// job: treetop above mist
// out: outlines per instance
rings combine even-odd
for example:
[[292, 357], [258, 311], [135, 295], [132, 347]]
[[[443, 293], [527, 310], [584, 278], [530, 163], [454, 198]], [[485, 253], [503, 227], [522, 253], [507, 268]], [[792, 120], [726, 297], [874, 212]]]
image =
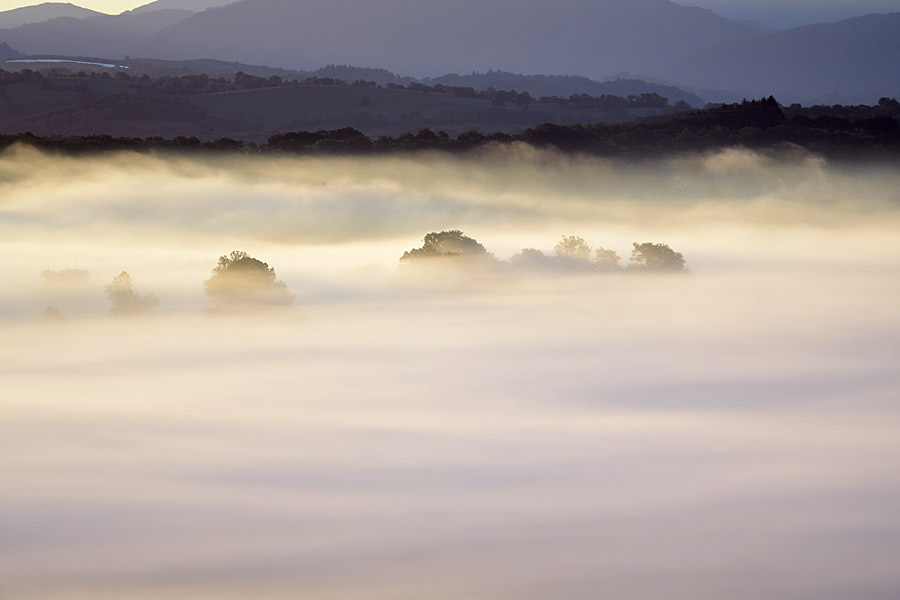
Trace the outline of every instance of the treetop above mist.
[[289, 306], [293, 302], [285, 283], [276, 279], [275, 270], [266, 263], [250, 256], [246, 252], [237, 250], [219, 258], [217, 264], [212, 271], [212, 276], [204, 282], [205, 294], [213, 301], [215, 310], [229, 310], [259, 306]]
[[624, 267], [620, 265], [620, 256], [613, 250], [601, 247], [594, 249], [580, 236], [565, 235], [555, 246], [553, 256], [534, 248], [526, 248], [506, 261], [498, 261], [480, 242], [458, 230], [430, 232], [424, 237], [422, 246], [405, 252], [399, 259], [401, 265], [425, 267], [443, 265], [451, 265], [463, 267], [484, 266], [499, 269], [510, 267], [521, 271], [573, 273], [582, 272], [687, 272], [686, 262], [682, 254], [674, 251], [666, 243], [634, 243], [629, 264]]
[[494, 258], [481, 244], [472, 238], [465, 235], [460, 230], [449, 230], [451, 231], [434, 232], [427, 234], [424, 238], [422, 247], [413, 249], [404, 253], [400, 259], [400, 263], [409, 263], [436, 258], [475, 259]]

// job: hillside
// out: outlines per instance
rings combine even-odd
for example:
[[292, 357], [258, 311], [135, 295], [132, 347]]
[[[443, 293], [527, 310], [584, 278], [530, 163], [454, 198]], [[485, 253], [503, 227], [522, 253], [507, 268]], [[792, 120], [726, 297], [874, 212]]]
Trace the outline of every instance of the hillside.
[[84, 18], [62, 17], [39, 23], [31, 23], [10, 29], [0, 30], [0, 38], [26, 54], [33, 55], [58, 54], [72, 56], [102, 56], [121, 57], [131, 54], [128, 49], [133, 47], [136, 40], [140, 40], [193, 14], [189, 11], [177, 9], [164, 9], [146, 13], [126, 13], [114, 16], [99, 14]]
[[661, 58], [687, 56], [711, 44], [757, 35], [756, 28], [717, 17], [711, 11], [683, 6], [667, 0], [601, 0], [587, 4], [579, 0], [564, 0], [554, 3], [522, 3], [515, 0], [466, 0], [450, 3], [439, 0], [373, 0], [363, 5], [353, 0], [312, 0], [300, 3], [289, 0], [241, 0], [227, 6], [197, 14], [154, 35], [136, 54], [169, 58], [208, 57], [306, 69], [326, 63], [371, 64], [416, 76], [493, 68], [516, 72], [581, 73], [592, 78], [620, 72], [661, 72]]
[[466, 75], [450, 74], [423, 81], [427, 83], [437, 83], [454, 86], [470, 86], [478, 90], [484, 90], [492, 87], [496, 89], [526, 91], [535, 96], [568, 96], [572, 94], [587, 94], [595, 96], [609, 95], [624, 96], [655, 93], [667, 97], [672, 104], [681, 101], [700, 108], [705, 102], [698, 96], [680, 89], [674, 86], [657, 84], [635, 79], [617, 79], [601, 82], [592, 80], [586, 77], [570, 75], [525, 75], [491, 70], [485, 73]]
[[16, 59], [22, 57], [22, 54], [17, 51], [9, 46], [6, 42], [0, 42], [0, 60]]
[[[376, 0], [361, 7], [352, 0], [315, 0], [303, 4], [285, 0], [245, 0], [176, 20], [160, 32], [132, 30], [124, 37], [118, 20], [105, 21], [102, 27], [87, 27], [69, 20], [0, 32], [0, 38], [30, 54], [125, 55], [178, 59], [214, 58], [308, 70], [322, 64], [375, 64], [390, 70], [420, 75], [494, 67], [525, 72], [579, 72], [595, 78], [622, 71], [641, 72], [657, 71], [659, 57], [683, 56], [713, 43], [757, 35], [757, 28], [717, 17], [710, 11], [685, 7], [666, 0], [604, 0], [588, 5], [572, 0], [565, 7], [529, 6], [507, 0], [495, 0], [486, 4], [468, 0], [452, 4], [426, 0], [410, 5], [404, 0]], [[203, 3], [152, 3], [121, 16], [136, 16], [160, 7], [193, 10]]]
[[138, 7], [129, 12], [136, 13], [154, 12], [158, 10], [167, 9], [177, 9], [189, 11], [195, 13], [208, 9], [206, 8], [223, 6], [236, 0], [157, 0]]
[[675, 71], [679, 80], [687, 84], [733, 90], [749, 96], [764, 87], [785, 102], [855, 103], [876, 101], [879, 97], [900, 95], [900, 12], [883, 15], [870, 15], [831, 23], [801, 27], [758, 38], [724, 43], [684, 61]]
[[472, 130], [514, 132], [546, 122], [565, 124], [592, 122], [619, 122], [673, 111], [664, 98], [654, 95], [626, 98], [581, 96], [570, 99], [538, 99], [508, 91], [480, 94], [468, 89], [429, 87], [411, 82], [409, 89], [396, 84], [378, 88], [374, 83], [350, 85], [326, 78], [282, 83], [277, 76], [266, 79], [238, 73], [234, 81], [203, 76], [152, 79], [132, 77], [123, 72], [85, 77], [43, 77], [38, 73], [11, 74], [0, 71], [0, 133], [32, 132], [41, 135], [192, 136], [210, 140], [225, 136], [257, 141], [278, 132], [307, 129], [354, 127], [370, 135], [397, 134], [426, 127], [456, 133]]
[[[302, 71], [208, 59], [178, 61], [158, 59], [132, 58], [125, 60], [97, 58], [92, 60], [97, 63], [113, 63], [127, 67], [130, 75], [139, 77], [145, 74], [154, 79], [164, 76], [205, 75], [212, 78], [224, 77], [230, 79], [239, 71], [254, 76], [266, 78], [277, 76], [284, 80], [295, 80], [307, 78], [331, 78], [349, 82], [361, 80], [382, 85], [420, 83], [431, 85], [470, 87], [476, 90], [494, 89], [527, 92], [536, 98], [543, 96], [557, 96], [566, 98], [573, 94], [587, 94], [593, 96], [611, 95], [624, 97], [645, 94], [657, 94], [668, 99], [672, 105], [682, 101], [696, 107], [704, 106], [705, 101], [699, 97], [676, 87], [632, 79], [617, 79], [599, 82], [581, 76], [525, 75], [490, 70], [486, 73], [467, 75], [450, 74], [439, 77], [419, 80], [383, 69], [358, 67], [346, 65], [328, 65], [312, 71]], [[95, 65], [79, 65], [63, 62], [56, 64], [43, 62], [9, 64], [8, 70], [27, 68], [48, 73], [52, 70], [78, 69], [100, 73], [108, 70], [112, 75], [117, 70]], [[66, 57], [59, 55], [34, 55], [34, 60], [84, 60], [84, 58]]]
[[52, 19], [64, 17], [78, 19], [102, 15], [103, 13], [83, 8], [70, 3], [49, 2], [36, 5], [27, 6], [0, 12], [0, 29], [8, 29], [31, 23], [39, 23]]
[[[210, 1], [164, 0], [117, 16], [65, 17], [0, 30], [0, 40], [29, 55], [50, 54], [188, 60], [209, 59], [262, 65], [305, 74], [322, 65], [374, 65], [372, 79], [383, 84], [396, 79], [393, 73], [474, 87], [516, 88], [537, 95], [575, 93], [628, 95], [639, 90], [626, 80], [669, 82], [681, 89], [645, 86], [639, 93], [655, 93], [696, 105], [698, 96], [712, 100], [729, 100], [775, 94], [786, 102], [870, 103], [900, 91], [900, 13], [874, 15], [772, 33], [754, 24], [724, 19], [709, 10], [684, 6], [668, 0], [562, 0], [556, 3], [523, 3], [516, 0], [463, 0], [451, 3], [438, 0], [373, 0], [362, 5], [356, 0], [243, 0], [195, 13], [190, 10]], [[552, 77], [511, 80], [510, 73], [578, 74], [584, 78]], [[473, 73], [482, 74], [438, 77], [440, 73]], [[618, 73], [623, 81], [593, 81], [607, 78]]]

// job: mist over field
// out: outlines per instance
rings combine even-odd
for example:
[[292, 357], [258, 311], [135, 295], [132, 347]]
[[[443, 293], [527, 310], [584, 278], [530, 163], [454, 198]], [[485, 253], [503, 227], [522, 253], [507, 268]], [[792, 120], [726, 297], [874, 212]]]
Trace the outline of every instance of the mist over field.
[[[0, 155], [0, 471], [0, 597], [9, 600], [475, 598], [504, 599], [887, 599], [900, 590], [900, 476], [900, 312], [900, 170], [867, 165], [836, 167], [805, 153], [769, 157], [739, 150], [643, 164], [569, 156], [513, 145], [461, 157], [424, 154], [370, 158], [213, 157], [119, 154], [80, 159], [46, 155], [21, 146]], [[660, 242], [683, 254], [689, 273], [600, 272], [519, 267], [511, 259], [525, 247], [552, 256], [561, 237], [573, 235], [629, 259], [633, 243]], [[292, 305], [231, 314], [216, 313], [203, 289], [219, 257], [240, 249], [272, 266], [293, 299]], [[432, 232], [462, 230], [496, 258], [474, 266], [441, 259], [400, 266], [399, 259]], [[136, 318], [116, 318], [105, 287], [125, 270], [137, 293], [159, 300]]]

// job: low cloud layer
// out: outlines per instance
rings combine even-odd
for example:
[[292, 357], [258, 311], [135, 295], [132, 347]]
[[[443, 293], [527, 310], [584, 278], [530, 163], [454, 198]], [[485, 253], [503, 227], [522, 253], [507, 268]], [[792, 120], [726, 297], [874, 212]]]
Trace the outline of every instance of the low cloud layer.
[[[897, 474], [899, 297], [898, 172], [868, 167], [837, 169], [809, 156], [786, 162], [740, 152], [645, 165], [578, 159], [517, 147], [469, 159], [434, 156], [411, 159], [197, 159], [128, 155], [91, 159], [48, 158], [20, 148], [0, 158], [1, 379], [5, 484], [0, 493], [0, 595], [15, 600], [112, 599], [479, 598], [753, 599], [886, 598], [900, 586], [894, 559], [900, 551]], [[691, 274], [659, 277], [612, 273], [533, 274], [513, 271], [409, 270], [397, 266], [403, 252], [422, 246], [425, 233], [463, 229], [502, 262], [529, 246], [550, 255], [564, 234], [628, 256], [633, 242], [662, 242], [683, 253]], [[209, 313], [204, 287], [218, 258], [238, 248], [269, 264], [294, 298], [293, 308], [226, 317]], [[154, 312], [137, 319], [113, 319], [103, 287], [125, 270], [137, 293], [159, 297]], [[46, 319], [46, 306], [57, 306], [63, 320]]]

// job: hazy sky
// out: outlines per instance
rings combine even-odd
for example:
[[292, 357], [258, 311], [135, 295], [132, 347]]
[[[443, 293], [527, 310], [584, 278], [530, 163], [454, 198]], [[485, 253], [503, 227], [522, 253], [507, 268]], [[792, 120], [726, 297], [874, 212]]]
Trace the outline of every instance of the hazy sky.
[[[790, 27], [817, 22], [832, 21], [873, 12], [893, 12], [900, 11], [900, 0], [683, 0], [681, 4], [708, 7], [726, 17], [755, 20], [771, 26]], [[147, 3], [141, 0], [85, 0], [74, 4], [106, 13], [115, 14], [132, 9]], [[31, 4], [37, 4], [40, 0], [0, 0], [0, 10], [7, 10]]]

